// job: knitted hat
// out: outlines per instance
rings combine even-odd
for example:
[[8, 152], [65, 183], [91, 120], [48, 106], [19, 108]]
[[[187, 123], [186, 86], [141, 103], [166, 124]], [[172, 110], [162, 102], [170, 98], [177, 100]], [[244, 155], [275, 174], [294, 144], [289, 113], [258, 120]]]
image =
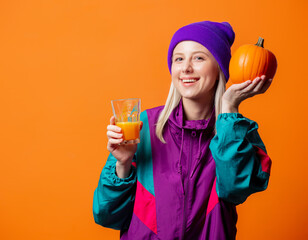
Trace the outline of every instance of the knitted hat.
[[209, 50], [214, 57], [218, 63], [224, 74], [227, 82], [229, 78], [229, 64], [231, 57], [231, 53], [230, 49], [234, 41], [235, 35], [231, 25], [227, 22], [220, 22], [204, 21], [194, 23], [184, 26], [176, 31], [171, 40], [168, 51], [168, 67], [171, 74], [172, 57], [174, 49], [178, 43], [182, 41], [189, 40], [197, 42], [201, 44]]

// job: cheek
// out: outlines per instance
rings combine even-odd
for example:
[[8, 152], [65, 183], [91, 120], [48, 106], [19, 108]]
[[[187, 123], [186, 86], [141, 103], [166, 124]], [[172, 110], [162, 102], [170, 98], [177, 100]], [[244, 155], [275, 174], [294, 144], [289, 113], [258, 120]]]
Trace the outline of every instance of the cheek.
[[180, 70], [179, 72], [178, 68], [174, 67], [176, 68], [172, 68], [171, 75], [172, 82], [176, 85], [176, 84], [180, 84], [178, 82], [180, 75]]
[[200, 69], [200, 74], [204, 75], [205, 76], [209, 76], [207, 77], [214, 78], [216, 80], [218, 77], [218, 68], [214, 65], [210, 66], [205, 67], [207, 68]]
[[217, 65], [213, 66], [213, 71], [215, 78], [215, 79], [219, 79], [218, 78], [219, 71], [217, 66], [215, 66]]
[[171, 74], [174, 75], [178, 74], [179, 72], [179, 67], [178, 66], [173, 64], [171, 68]]
[[216, 63], [212, 63], [211, 68], [214, 76], [217, 77], [219, 72], [218, 64]]
[[177, 79], [179, 79], [174, 75], [172, 75], [172, 79], [171, 79], [173, 84], [177, 89], [179, 84], [179, 83]]

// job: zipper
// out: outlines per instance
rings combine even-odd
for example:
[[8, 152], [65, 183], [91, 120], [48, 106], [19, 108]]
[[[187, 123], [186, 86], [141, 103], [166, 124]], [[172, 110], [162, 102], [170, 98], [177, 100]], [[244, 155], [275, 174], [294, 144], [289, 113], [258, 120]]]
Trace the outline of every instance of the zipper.
[[182, 234], [181, 239], [184, 240], [185, 233], [186, 227], [186, 197], [188, 193], [189, 187], [189, 182], [188, 184], [189, 179], [189, 175], [191, 166], [192, 156], [192, 139], [190, 136], [190, 143], [188, 165], [188, 169], [186, 179], [187, 177], [187, 186], [185, 191], [184, 192], [184, 207], [183, 205], [184, 212], [183, 217]]

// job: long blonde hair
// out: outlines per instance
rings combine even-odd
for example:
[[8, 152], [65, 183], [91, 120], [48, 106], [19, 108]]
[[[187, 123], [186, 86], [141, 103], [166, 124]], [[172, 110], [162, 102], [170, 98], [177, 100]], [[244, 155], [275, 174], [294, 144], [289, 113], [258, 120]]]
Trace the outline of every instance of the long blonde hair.
[[[162, 111], [159, 116], [158, 120], [156, 124], [156, 134], [158, 138], [159, 138], [161, 142], [166, 143], [166, 142], [163, 137], [163, 133], [164, 127], [167, 121], [173, 110], [179, 103], [181, 99], [181, 94], [177, 91], [172, 82], [171, 83], [171, 84], [168, 96], [164, 107]], [[219, 71], [218, 82], [216, 89], [214, 100], [216, 118], [217, 120], [217, 116], [221, 113], [222, 109], [221, 103], [222, 99], [222, 96], [225, 91], [225, 86], [226, 82], [225, 77], [221, 69], [217, 63]], [[216, 127], [215, 129], [215, 135], [216, 133]]]

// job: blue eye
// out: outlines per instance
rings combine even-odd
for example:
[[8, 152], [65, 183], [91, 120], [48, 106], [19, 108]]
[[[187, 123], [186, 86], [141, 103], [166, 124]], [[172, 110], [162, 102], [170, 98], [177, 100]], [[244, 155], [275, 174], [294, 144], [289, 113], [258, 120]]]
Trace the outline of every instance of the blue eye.
[[184, 59], [180, 57], [177, 58], [173, 61], [178, 61]]
[[204, 58], [199, 56], [197, 56], [196, 59], [199, 60], [204, 60]]

